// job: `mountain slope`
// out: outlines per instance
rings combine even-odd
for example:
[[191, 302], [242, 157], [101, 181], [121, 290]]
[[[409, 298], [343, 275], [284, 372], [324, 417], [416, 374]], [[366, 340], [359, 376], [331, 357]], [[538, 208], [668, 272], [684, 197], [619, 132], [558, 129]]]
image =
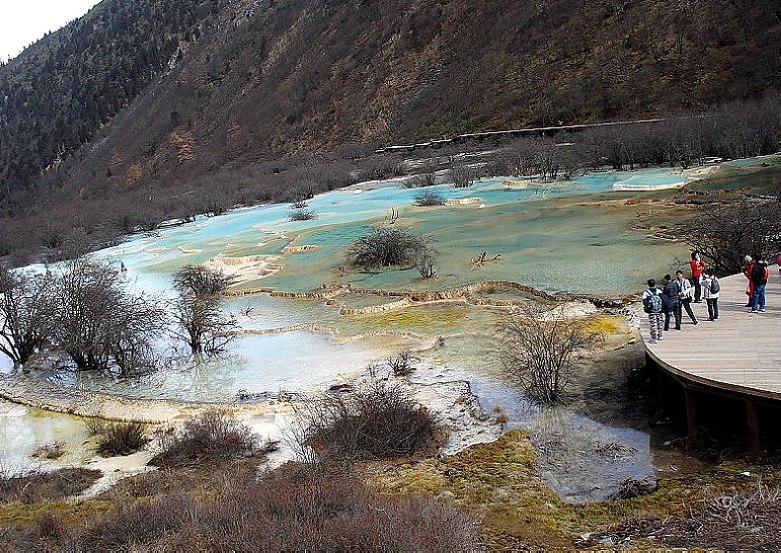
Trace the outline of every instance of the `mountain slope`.
[[7, 215], [41, 208], [44, 194], [49, 201], [93, 200], [142, 189], [151, 191], [198, 180], [215, 185], [211, 177], [297, 152], [325, 152], [361, 144], [426, 139], [455, 133], [536, 124], [580, 122], [663, 114], [756, 97], [781, 87], [781, 7], [773, 0], [746, 3], [735, 0], [694, 1], [612, 0], [585, 3], [572, 0], [538, 0], [534, 2], [450, 0], [351, 1], [305, 0], [105, 0], [83, 18], [44, 38], [0, 70], [0, 211]]

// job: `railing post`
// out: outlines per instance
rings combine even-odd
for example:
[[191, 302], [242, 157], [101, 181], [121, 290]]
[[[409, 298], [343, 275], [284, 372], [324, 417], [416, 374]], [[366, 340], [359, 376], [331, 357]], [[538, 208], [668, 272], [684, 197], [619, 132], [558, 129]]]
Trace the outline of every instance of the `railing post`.
[[749, 437], [749, 444], [751, 453], [758, 456], [760, 452], [760, 438], [759, 415], [758, 408], [755, 401], [750, 398], [746, 400], [747, 422]]
[[699, 427], [698, 416], [696, 406], [696, 397], [693, 391], [686, 388], [684, 389], [685, 395], [686, 413], [688, 437], [690, 441], [695, 441], [699, 436]]

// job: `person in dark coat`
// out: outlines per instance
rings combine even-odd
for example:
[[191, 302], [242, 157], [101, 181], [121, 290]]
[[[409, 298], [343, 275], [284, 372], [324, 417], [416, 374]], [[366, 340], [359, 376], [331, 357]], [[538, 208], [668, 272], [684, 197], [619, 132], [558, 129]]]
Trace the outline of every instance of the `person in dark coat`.
[[681, 308], [678, 298], [680, 292], [680, 288], [677, 281], [671, 279], [671, 277], [668, 273], [663, 280], [663, 293], [666, 299], [665, 304], [665, 311], [664, 330], [668, 332], [671, 316], [673, 316], [676, 330], [681, 330], [681, 319], [682, 315]]

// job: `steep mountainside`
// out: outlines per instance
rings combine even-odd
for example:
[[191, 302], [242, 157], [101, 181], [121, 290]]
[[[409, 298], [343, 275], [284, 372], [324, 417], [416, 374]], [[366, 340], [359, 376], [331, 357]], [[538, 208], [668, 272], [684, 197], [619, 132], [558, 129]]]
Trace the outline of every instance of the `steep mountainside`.
[[217, 174], [226, 179], [238, 168], [300, 152], [348, 151], [349, 146], [430, 138], [462, 132], [535, 124], [602, 120], [690, 111], [728, 101], [754, 98], [781, 87], [781, 5], [776, 1], [618, 0], [578, 1], [369, 0], [105, 0], [88, 14], [57, 33], [50, 34], [0, 69], [0, 214], [12, 215], [46, 207], [43, 201], [92, 200], [136, 190], [155, 190]]

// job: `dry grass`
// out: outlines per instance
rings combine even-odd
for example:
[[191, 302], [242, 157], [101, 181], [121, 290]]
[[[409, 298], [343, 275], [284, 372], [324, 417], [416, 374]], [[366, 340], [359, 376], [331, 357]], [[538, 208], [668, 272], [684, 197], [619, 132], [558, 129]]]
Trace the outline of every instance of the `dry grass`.
[[[15, 551], [39, 550], [50, 551], [221, 551], [472, 551], [479, 550], [478, 520], [448, 503], [419, 497], [381, 498], [353, 475], [321, 474], [315, 476], [303, 470], [283, 469], [267, 474], [265, 478], [243, 483], [240, 488], [229, 485], [202, 494], [191, 490], [114, 501], [115, 509], [95, 517], [80, 529], [69, 527], [56, 515], [43, 515], [31, 524], [8, 527], [0, 531], [0, 542]], [[172, 477], [175, 482], [160, 489], [169, 490], [181, 481], [166, 469], [157, 478], [156, 483]]]
[[781, 524], [781, 489], [768, 489], [760, 480], [750, 492], [725, 494], [704, 498], [691, 507], [689, 516], [683, 517], [642, 516], [634, 518], [616, 530], [589, 537], [593, 543], [613, 543], [652, 540], [667, 547], [684, 548], [714, 548], [727, 550], [778, 551], [781, 545], [778, 529]]
[[0, 479], [0, 503], [18, 502], [23, 503], [32, 503], [45, 500], [54, 500], [59, 499], [77, 494], [87, 489], [102, 475], [101, 471], [81, 468], [68, 468], [55, 471], [5, 477]]

